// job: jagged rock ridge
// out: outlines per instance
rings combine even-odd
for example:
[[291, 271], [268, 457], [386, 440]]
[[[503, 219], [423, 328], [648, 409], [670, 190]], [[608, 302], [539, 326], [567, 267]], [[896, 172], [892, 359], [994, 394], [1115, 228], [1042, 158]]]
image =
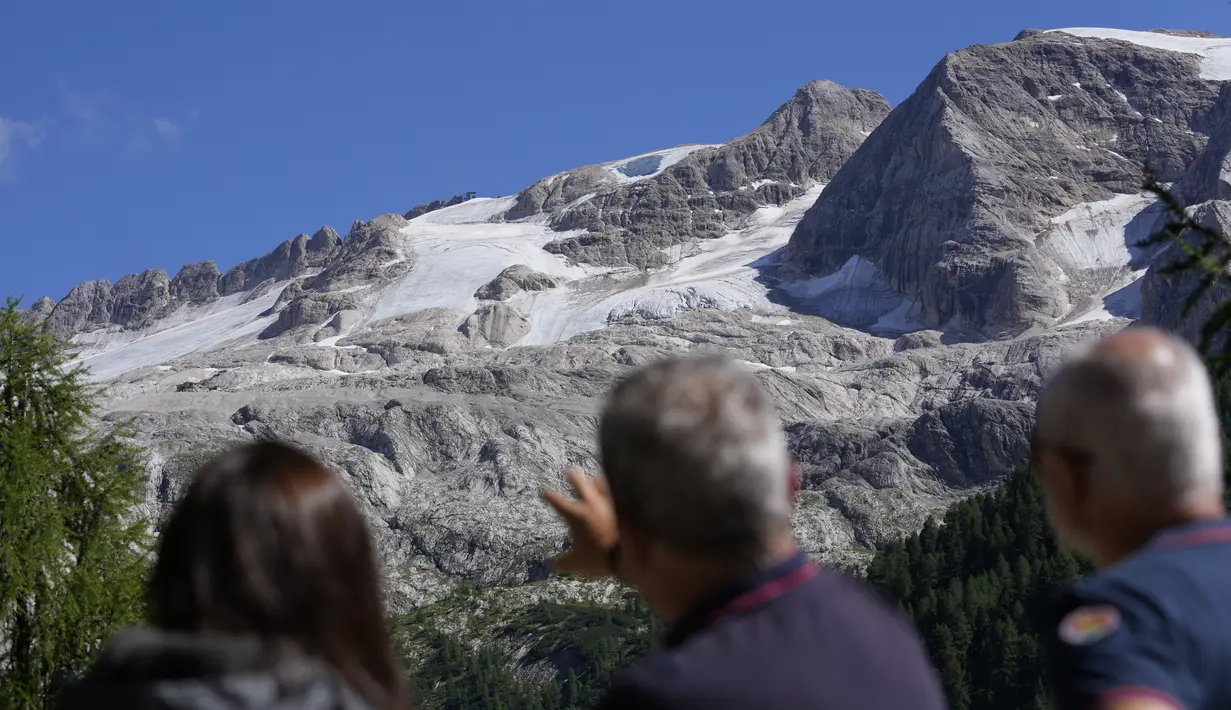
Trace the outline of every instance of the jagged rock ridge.
[[[652, 154], [621, 164], [587, 167], [544, 179], [522, 192], [505, 217], [512, 220], [550, 212], [552, 228], [560, 231], [585, 229], [586, 235], [564, 238], [547, 247], [576, 261], [597, 265], [648, 268], [671, 262], [666, 250], [696, 238], [720, 237], [741, 218], [766, 204], [781, 204], [804, 193], [814, 182], [826, 183], [890, 110], [884, 98], [872, 91], [848, 89], [824, 80], [805, 85], [755, 131], [721, 146], [678, 149], [668, 156]], [[630, 181], [624, 172], [630, 163], [675, 159], [668, 167], [654, 161], [641, 166], [653, 174], [644, 179]]]

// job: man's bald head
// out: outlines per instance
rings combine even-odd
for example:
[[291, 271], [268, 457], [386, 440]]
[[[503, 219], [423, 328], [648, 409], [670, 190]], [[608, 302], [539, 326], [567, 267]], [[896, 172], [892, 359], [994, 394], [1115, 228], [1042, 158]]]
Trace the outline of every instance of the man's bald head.
[[1092, 483], [1103, 491], [1144, 503], [1186, 505], [1222, 494], [1223, 480], [1220, 426], [1208, 372], [1195, 350], [1184, 341], [1151, 328], [1129, 328], [1083, 349], [1063, 364], [1047, 384], [1037, 409], [1040, 442], [1090, 454]]

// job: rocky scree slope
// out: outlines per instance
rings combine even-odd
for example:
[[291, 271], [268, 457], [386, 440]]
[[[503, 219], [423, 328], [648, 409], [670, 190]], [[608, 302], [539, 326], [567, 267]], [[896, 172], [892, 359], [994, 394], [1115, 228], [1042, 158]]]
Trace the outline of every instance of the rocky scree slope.
[[[80, 361], [110, 386], [106, 417], [135, 419], [148, 453], [151, 478], [146, 514], [157, 518], [180, 496], [193, 470], [223, 446], [272, 434], [305, 445], [343, 474], [369, 515], [397, 610], [440, 600], [462, 579], [487, 586], [525, 583], [545, 577], [544, 560], [563, 546], [566, 532], [536, 497], [572, 463], [594, 470], [594, 418], [607, 390], [635, 368], [665, 354], [720, 351], [746, 363], [773, 395], [806, 477], [795, 525], [804, 548], [831, 564], [858, 564], [876, 545], [918, 527], [928, 514], [999, 480], [1024, 453], [1039, 384], [1072, 342], [1123, 327], [1142, 307], [1130, 297], [1149, 261], [1126, 246], [1154, 207], [1135, 193], [1135, 169], [1076, 146], [1076, 133], [1122, 125], [1161, 138], [1146, 152], [1127, 144], [1124, 163], [1157, 153], [1184, 184], [1217, 190], [1225, 156], [1209, 136], [1223, 89], [1198, 75], [1200, 58], [1130, 43], [1048, 33], [953, 55], [893, 113], [877, 95], [820, 81], [806, 86], [753, 133], [720, 146], [687, 146], [555, 175], [512, 197], [470, 200], [407, 218], [393, 214], [354, 224], [344, 239], [328, 227], [284, 243], [270, 254], [222, 273], [211, 263], [189, 265], [172, 279], [157, 271], [79, 286], [57, 304], [42, 298], [29, 311], [78, 348]], [[989, 342], [970, 334], [1036, 311], [1060, 314], [1019, 335]], [[1018, 295], [1048, 293], [1057, 287], [1052, 311]], [[1030, 281], [1020, 269], [1049, 263], [1048, 280]], [[1033, 85], [1039, 107], [1025, 112], [1021, 93]], [[1048, 57], [1063, 80], [1043, 76], [1039, 56]], [[1112, 88], [1098, 82], [1108, 66], [1118, 67]], [[1146, 91], [1150, 80], [1174, 91]], [[1145, 304], [1165, 312], [1164, 297]]]

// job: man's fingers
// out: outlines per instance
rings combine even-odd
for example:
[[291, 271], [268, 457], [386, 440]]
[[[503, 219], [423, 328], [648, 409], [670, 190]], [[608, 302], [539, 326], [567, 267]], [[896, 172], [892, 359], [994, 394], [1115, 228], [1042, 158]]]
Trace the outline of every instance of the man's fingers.
[[563, 517], [570, 520], [579, 518], [581, 513], [579, 502], [567, 496], [559, 490], [545, 490], [540, 496]]
[[588, 504], [592, 504], [603, 498], [610, 498], [607, 490], [605, 481], [599, 477], [590, 476], [576, 468], [568, 470], [568, 479], [576, 491], [579, 499]]
[[608, 483], [604, 476], [596, 476], [592, 479], [596, 491], [604, 497], [610, 499], [611, 495]]

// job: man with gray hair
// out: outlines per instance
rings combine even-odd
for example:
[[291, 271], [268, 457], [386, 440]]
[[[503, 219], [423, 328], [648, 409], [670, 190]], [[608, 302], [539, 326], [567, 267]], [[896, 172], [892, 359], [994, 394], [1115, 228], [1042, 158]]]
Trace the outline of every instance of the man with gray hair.
[[551, 490], [543, 495], [570, 526], [572, 549], [554, 561], [555, 571], [597, 577], [613, 575], [639, 589], [655, 612], [672, 625], [658, 651], [615, 680], [598, 707], [659, 709], [832, 708], [938, 710], [946, 705], [930, 664], [910, 626], [859, 582], [816, 566], [796, 546], [791, 528], [793, 497], [798, 487], [798, 468], [791, 458], [771, 400], [746, 368], [718, 356], [667, 359], [641, 369], [615, 388], [600, 419], [599, 438], [603, 478], [569, 472], [576, 499]]
[[1043, 632], [1058, 709], [1159, 710], [1231, 708], [1231, 544], [1231, 529], [1223, 503], [1223, 465], [1221, 431], [1209, 375], [1197, 353], [1183, 341], [1149, 328], [1129, 328], [1077, 352], [1050, 378], [1040, 399], [1032, 455], [1044, 491], [1047, 514], [1059, 540], [1094, 563], [1099, 572], [1075, 585], [1060, 601]]

